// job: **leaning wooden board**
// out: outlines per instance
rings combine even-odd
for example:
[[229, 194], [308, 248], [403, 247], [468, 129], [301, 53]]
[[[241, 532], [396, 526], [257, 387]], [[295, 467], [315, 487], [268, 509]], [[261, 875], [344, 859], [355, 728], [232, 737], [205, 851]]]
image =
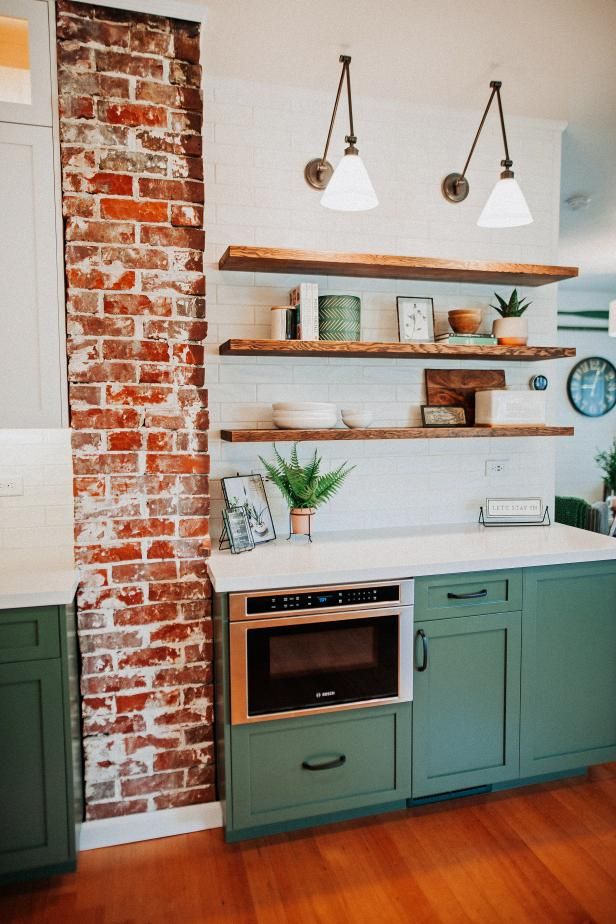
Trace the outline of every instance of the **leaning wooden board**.
[[441, 369], [426, 369], [425, 374], [427, 401], [428, 405], [465, 406], [467, 425], [473, 426], [475, 418], [475, 392], [479, 390], [506, 388], [505, 370]]

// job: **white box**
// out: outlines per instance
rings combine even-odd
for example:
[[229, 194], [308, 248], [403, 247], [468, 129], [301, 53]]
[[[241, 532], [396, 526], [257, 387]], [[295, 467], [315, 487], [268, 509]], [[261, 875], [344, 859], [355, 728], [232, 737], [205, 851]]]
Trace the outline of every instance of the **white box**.
[[511, 426], [538, 425], [546, 425], [546, 393], [527, 390], [518, 390], [498, 389], [492, 390], [477, 391], [475, 395], [475, 423], [479, 425], [507, 425]]

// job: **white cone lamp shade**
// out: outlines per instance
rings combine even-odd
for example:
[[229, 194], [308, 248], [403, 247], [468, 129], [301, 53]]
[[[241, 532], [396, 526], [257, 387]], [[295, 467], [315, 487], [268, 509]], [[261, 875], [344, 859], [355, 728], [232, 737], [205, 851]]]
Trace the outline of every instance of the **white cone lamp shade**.
[[362, 160], [357, 153], [345, 153], [333, 174], [326, 188], [320, 201], [321, 205], [332, 210], [347, 211], [360, 211], [372, 209], [378, 205], [378, 199]]
[[610, 337], [616, 337], [616, 300], [609, 303], [609, 323], [608, 332]]
[[477, 226], [489, 228], [505, 228], [521, 226], [532, 223], [533, 219], [521, 189], [515, 178], [511, 176], [499, 179], [495, 185], [477, 221]]

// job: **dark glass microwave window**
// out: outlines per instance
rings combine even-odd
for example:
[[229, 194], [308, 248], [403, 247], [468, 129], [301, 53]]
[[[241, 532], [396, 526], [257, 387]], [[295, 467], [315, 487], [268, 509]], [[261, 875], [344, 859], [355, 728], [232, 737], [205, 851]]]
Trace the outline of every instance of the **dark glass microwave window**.
[[324, 630], [317, 625], [302, 633], [295, 632], [269, 636], [269, 656], [270, 676], [274, 679], [312, 675], [324, 672], [337, 672], [359, 670], [376, 669], [378, 665], [377, 633], [374, 624], [346, 626], [343, 622], [335, 632]]
[[393, 615], [318, 623], [250, 628], [247, 633], [248, 715], [261, 715], [392, 697], [398, 694], [398, 615]]

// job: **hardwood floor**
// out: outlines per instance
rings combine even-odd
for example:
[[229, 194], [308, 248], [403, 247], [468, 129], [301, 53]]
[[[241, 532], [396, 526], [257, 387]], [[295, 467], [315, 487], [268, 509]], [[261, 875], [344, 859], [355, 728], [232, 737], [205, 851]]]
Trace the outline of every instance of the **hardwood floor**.
[[0, 921], [4, 924], [241, 924], [426, 924], [430, 922], [496, 924], [545, 924], [616, 924], [616, 763], [592, 769], [588, 777], [424, 807], [369, 819], [226, 846], [219, 830], [82, 853], [78, 873], [35, 884], [13, 885], [0, 891]]

